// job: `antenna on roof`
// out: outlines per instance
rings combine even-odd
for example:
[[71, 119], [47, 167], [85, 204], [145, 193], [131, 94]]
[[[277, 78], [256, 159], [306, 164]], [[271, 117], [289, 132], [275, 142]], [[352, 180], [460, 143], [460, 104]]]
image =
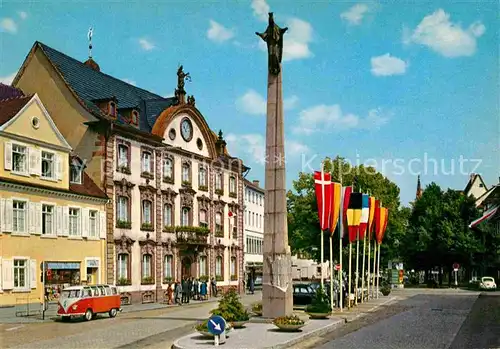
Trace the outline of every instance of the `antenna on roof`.
[[92, 43], [93, 29], [91, 26], [88, 31], [89, 50], [89, 58], [92, 58]]

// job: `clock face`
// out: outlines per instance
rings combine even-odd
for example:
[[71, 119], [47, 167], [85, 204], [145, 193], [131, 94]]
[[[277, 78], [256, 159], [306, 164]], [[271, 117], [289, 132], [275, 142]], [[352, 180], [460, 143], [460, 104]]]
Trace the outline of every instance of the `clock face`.
[[184, 118], [186, 119], [183, 119], [180, 126], [181, 130], [181, 135], [183, 139], [187, 142], [188, 142], [192, 139], [193, 135], [193, 130], [191, 122], [188, 118]]

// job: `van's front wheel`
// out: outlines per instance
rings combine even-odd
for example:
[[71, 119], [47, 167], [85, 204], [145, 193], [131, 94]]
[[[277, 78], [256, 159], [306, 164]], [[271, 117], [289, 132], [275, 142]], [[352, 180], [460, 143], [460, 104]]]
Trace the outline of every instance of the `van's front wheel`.
[[117, 313], [117, 309], [115, 308], [111, 309], [109, 312], [109, 316], [112, 318], [116, 317]]
[[91, 309], [87, 309], [87, 311], [86, 311], [84, 316], [86, 321], [89, 321], [93, 319], [94, 315]]

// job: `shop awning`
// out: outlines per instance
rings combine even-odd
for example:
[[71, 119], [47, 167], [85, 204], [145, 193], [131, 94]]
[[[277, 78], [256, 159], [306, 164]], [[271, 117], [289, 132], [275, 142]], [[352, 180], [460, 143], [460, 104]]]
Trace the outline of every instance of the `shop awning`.
[[482, 217], [479, 218], [475, 220], [469, 224], [469, 228], [473, 228], [480, 224], [481, 223], [492, 218], [499, 210], [500, 206], [497, 205], [490, 209], [485, 212]]
[[80, 263], [78, 262], [47, 262], [46, 264], [46, 268], [48, 269], [61, 270], [80, 270]]

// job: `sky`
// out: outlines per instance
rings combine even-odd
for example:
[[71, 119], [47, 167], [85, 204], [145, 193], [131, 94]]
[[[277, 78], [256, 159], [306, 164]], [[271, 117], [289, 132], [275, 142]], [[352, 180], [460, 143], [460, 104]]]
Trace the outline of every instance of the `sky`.
[[233, 1], [42, 1], [32, 2], [3, 0], [0, 12], [0, 81], [7, 83], [11, 81], [36, 39], [83, 62], [88, 56], [88, 28], [93, 27], [93, 56], [103, 72], [164, 96], [172, 96], [176, 85], [176, 70], [180, 63], [193, 78], [186, 84], [187, 93], [195, 96], [197, 106], [213, 130], [223, 130], [231, 155], [241, 157], [251, 169], [247, 178], [264, 180], [267, 59], [265, 44], [255, 33], [264, 31], [267, 26], [268, 12], [273, 11], [276, 24], [288, 28], [284, 38], [283, 74], [287, 177], [288, 189], [300, 171], [309, 172], [320, 169], [323, 157], [342, 156], [355, 165], [361, 163], [374, 166], [401, 188], [401, 203], [405, 205], [415, 198], [417, 177], [420, 173], [423, 186], [435, 181], [444, 188], [464, 189], [471, 172], [480, 173], [488, 186], [498, 183], [500, 174], [499, 63], [498, 2], [494, 0], [472, 1], [284, 1], [263, 0]]

